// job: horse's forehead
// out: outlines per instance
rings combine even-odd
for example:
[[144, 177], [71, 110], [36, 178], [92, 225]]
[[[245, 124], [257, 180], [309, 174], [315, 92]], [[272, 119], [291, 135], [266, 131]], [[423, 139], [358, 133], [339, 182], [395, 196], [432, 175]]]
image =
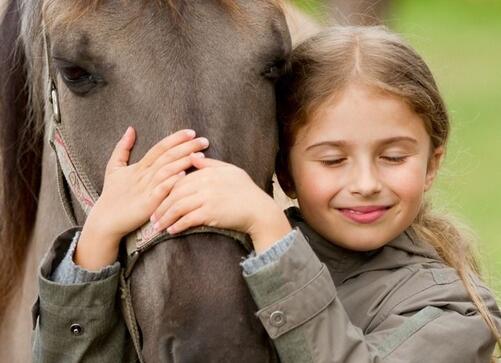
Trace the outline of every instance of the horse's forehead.
[[[69, 9], [67, 0], [60, 0], [47, 10], [49, 33], [53, 47], [53, 55], [62, 54], [62, 59], [83, 61], [87, 58], [94, 63], [107, 64], [126, 62], [131, 65], [146, 64], [150, 59], [143, 60], [145, 54], [162, 57], [163, 64], [169, 64], [177, 60], [193, 57], [204, 61], [229, 58], [240, 52], [239, 58], [257, 61], [262, 61], [257, 57], [249, 57], [244, 54], [261, 54], [269, 61], [288, 53], [289, 37], [286, 23], [280, 8], [269, 6], [269, 0], [256, 1], [251, 4], [247, 3], [241, 6], [245, 19], [240, 23], [227, 12], [221, 10], [220, 6], [213, 2], [203, 2], [186, 13], [183, 21], [173, 20], [169, 11], [154, 4], [144, 5], [139, 2], [128, 2], [129, 6], [123, 6], [123, 2], [111, 2], [70, 22], [65, 21], [65, 11]], [[214, 52], [220, 52], [218, 57], [213, 57]]]
[[[42, 0], [44, 16], [52, 22], [70, 24], [85, 18], [89, 22], [95, 15], [102, 14], [109, 16], [120, 16], [131, 17], [143, 16], [148, 13], [144, 10], [153, 10], [150, 14], [159, 17], [169, 16], [171, 20], [182, 22], [184, 14], [202, 6], [211, 5], [218, 8], [229, 15], [236, 15], [235, 19], [245, 19], [238, 16], [242, 10], [245, 12], [245, 8], [249, 7], [247, 0], [217, 0], [213, 2], [202, 2], [190, 0], [143, 0], [127, 2], [125, 5], [123, 1], [117, 0]], [[257, 1], [253, 1], [249, 8], [255, 9], [260, 8], [267, 9], [268, 11], [273, 10], [283, 12], [283, 0], [261, 0]]]
[[[169, 41], [189, 37], [193, 40], [200, 38], [207, 39], [211, 37], [224, 38], [226, 33], [237, 31], [243, 33], [248, 33], [247, 42], [261, 45], [268, 43], [276, 42], [276, 39], [263, 37], [259, 38], [258, 34], [268, 34], [266, 29], [270, 24], [270, 19], [279, 20], [272, 23], [284, 34], [288, 32], [285, 21], [280, 22], [281, 7], [269, 6], [279, 0], [268, 0], [256, 1], [251, 4], [243, 2], [239, 8], [245, 16], [240, 17], [236, 16], [229, 11], [225, 11], [218, 2], [207, 2], [195, 4], [186, 7], [182, 15], [176, 15], [177, 8], [172, 8], [165, 6], [159, 6], [157, 1], [148, 1], [127, 2], [127, 6], [121, 1], [105, 1], [102, 5], [91, 9], [82, 7], [74, 6], [73, 0], [48, 0], [45, 7], [44, 16], [51, 35], [56, 41], [58, 36], [74, 51], [84, 48], [88, 48], [91, 42], [98, 43], [106, 47], [111, 44], [116, 48], [123, 41], [130, 50], [134, 40], [145, 42], [154, 41], [159, 38], [165, 43]], [[237, 3], [233, 0], [220, 0], [219, 3]], [[101, 3], [97, 0], [92, 1], [87, 0], [86, 3]], [[125, 39], [124, 34], [128, 34], [129, 39]]]

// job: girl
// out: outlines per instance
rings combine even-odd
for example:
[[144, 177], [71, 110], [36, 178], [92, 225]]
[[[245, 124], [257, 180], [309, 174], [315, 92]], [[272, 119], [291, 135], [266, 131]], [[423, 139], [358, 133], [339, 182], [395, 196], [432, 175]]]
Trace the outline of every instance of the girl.
[[[48, 285], [66, 290], [63, 284], [96, 279], [102, 284], [116, 276], [118, 268], [116, 257], [120, 238], [140, 225], [149, 213], [156, 229], [178, 233], [190, 227], [202, 224], [238, 230], [251, 236], [256, 252], [242, 263], [244, 277], [259, 309], [257, 314], [274, 343], [283, 362], [489, 362], [496, 342], [500, 342], [501, 315], [492, 294], [480, 280], [478, 266], [468, 241], [451, 222], [430, 212], [423, 195], [431, 187], [444, 154], [449, 131], [448, 116], [432, 75], [422, 59], [397, 36], [380, 27], [339, 27], [330, 29], [300, 45], [294, 52], [290, 69], [278, 84], [278, 112], [281, 131], [277, 173], [282, 188], [292, 198], [297, 198], [299, 208], [287, 209], [285, 216], [271, 198], [256, 186], [244, 171], [232, 165], [206, 158], [198, 152], [208, 143], [192, 145], [170, 159], [179, 166], [166, 181], [151, 177], [150, 191], [163, 184], [159, 197], [152, 201], [147, 192], [130, 192], [118, 175], [135, 168], [126, 164], [135, 136], [129, 131], [118, 145], [110, 160], [102, 196], [92, 211], [80, 235], [76, 235], [63, 261], [55, 271], [51, 271], [53, 257], [49, 256], [42, 266], [40, 297], [53, 303], [44, 289]], [[114, 231], [98, 224], [99, 216], [110, 216], [121, 210], [114, 203], [124, 193], [147, 206], [134, 221], [117, 214]], [[178, 151], [192, 136], [168, 136], [162, 148], [154, 147], [140, 163], [153, 166], [163, 151], [173, 147]], [[35, 349], [42, 355], [50, 349], [39, 334], [44, 334], [43, 329], [36, 336]], [[188, 175], [181, 174], [190, 164], [199, 169]], [[110, 297], [117, 282], [107, 290]], [[70, 240], [73, 235], [64, 235], [59, 238]]]

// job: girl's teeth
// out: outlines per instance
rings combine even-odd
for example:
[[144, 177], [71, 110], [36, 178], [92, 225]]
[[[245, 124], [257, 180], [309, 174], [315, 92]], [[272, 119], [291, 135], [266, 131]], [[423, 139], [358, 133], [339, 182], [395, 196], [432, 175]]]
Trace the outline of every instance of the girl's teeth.
[[365, 214], [363, 212], [352, 210], [348, 210], [350, 213], [355, 214], [360, 214], [358, 215], [363, 214]]

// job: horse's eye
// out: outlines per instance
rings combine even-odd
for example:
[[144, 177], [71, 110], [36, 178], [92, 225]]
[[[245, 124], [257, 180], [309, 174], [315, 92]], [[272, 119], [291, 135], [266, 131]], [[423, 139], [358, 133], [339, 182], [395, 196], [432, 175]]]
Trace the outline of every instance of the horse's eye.
[[267, 65], [262, 75], [266, 78], [273, 81], [277, 80], [279, 77], [283, 75], [286, 69], [287, 63], [287, 61], [283, 59], [279, 59]]
[[91, 79], [91, 74], [84, 69], [80, 67], [76, 66], [71, 66], [67, 67], [64, 67], [60, 69], [61, 74], [63, 78], [66, 82], [75, 83], [85, 81], [87, 81]]
[[58, 58], [54, 58], [55, 65], [62, 79], [71, 92], [80, 95], [84, 95], [95, 88], [97, 86], [105, 83], [101, 76], [97, 75], [74, 63]]

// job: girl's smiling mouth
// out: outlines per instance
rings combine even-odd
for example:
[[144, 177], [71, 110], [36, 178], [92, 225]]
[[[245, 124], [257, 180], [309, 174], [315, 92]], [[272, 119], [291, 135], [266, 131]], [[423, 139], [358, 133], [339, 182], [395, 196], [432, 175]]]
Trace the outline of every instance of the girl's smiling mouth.
[[339, 208], [336, 209], [346, 218], [357, 223], [364, 224], [369, 224], [374, 222], [382, 217], [392, 206], [365, 206], [361, 207]]

